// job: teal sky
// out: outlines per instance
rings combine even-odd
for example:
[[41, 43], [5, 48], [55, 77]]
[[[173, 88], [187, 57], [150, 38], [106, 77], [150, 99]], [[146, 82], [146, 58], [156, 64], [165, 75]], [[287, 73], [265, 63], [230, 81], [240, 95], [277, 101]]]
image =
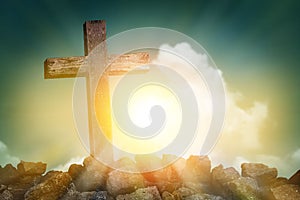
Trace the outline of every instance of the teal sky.
[[[232, 90], [241, 92], [245, 97], [246, 104], [255, 101], [267, 102], [269, 113], [264, 131], [260, 136], [265, 145], [258, 153], [275, 155], [281, 157], [290, 154], [300, 148], [300, 136], [299, 129], [300, 109], [299, 105], [300, 99], [299, 81], [300, 69], [299, 63], [300, 45], [300, 3], [296, 1], [117, 1], [57, 1], [46, 0], [40, 1], [8, 1], [0, 5], [0, 23], [1, 27], [0, 36], [0, 90], [1, 94], [0, 105], [0, 140], [8, 147], [0, 151], [0, 164], [8, 163], [11, 156], [25, 160], [41, 160], [47, 162], [52, 167], [65, 162], [83, 150], [76, 135], [72, 117], [72, 94], [73, 80], [69, 79], [59, 80], [43, 80], [43, 62], [48, 57], [57, 57], [83, 55], [83, 38], [82, 25], [86, 20], [105, 19], [107, 24], [107, 33], [108, 37], [123, 31], [134, 28], [152, 26], [169, 28], [182, 32], [198, 41], [209, 53], [217, 65], [222, 71], [228, 85]], [[74, 149], [77, 144], [78, 148]]]

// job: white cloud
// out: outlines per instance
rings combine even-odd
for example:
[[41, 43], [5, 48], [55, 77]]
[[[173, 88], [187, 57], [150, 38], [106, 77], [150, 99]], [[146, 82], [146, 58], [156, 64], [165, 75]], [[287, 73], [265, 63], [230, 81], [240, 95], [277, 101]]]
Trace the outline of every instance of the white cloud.
[[19, 163], [20, 159], [14, 156], [10, 155], [10, 154], [6, 145], [7, 144], [4, 144], [1, 140], [0, 143], [0, 165], [3, 166], [10, 163], [14, 165], [17, 165]]
[[291, 156], [291, 158], [295, 161], [296, 161], [300, 162], [300, 148], [296, 150]]
[[68, 171], [68, 170], [70, 166], [70, 165], [75, 164], [82, 164], [84, 160], [85, 157], [76, 156], [78, 157], [74, 157], [69, 160], [69, 161], [64, 164], [62, 164], [58, 166], [53, 168], [53, 170], [64, 171], [64, 172], [67, 171]]
[[[288, 177], [292, 176], [298, 169], [297, 167], [299, 167], [300, 163], [300, 148], [293, 152], [284, 156], [278, 157], [280, 156], [273, 155], [269, 155], [263, 154], [257, 155], [252, 158], [251, 157], [251, 162], [263, 163], [271, 167], [275, 167], [279, 170], [278, 171], [279, 176]], [[239, 165], [237, 165], [237, 167], [240, 167], [240, 164], [242, 164], [243, 162], [244, 161], [240, 162], [239, 161]], [[239, 158], [236, 158], [236, 162], [238, 159]]]
[[256, 149], [260, 148], [262, 144], [259, 140], [260, 129], [264, 123], [267, 118], [268, 114], [268, 107], [265, 103], [257, 101], [253, 102], [252, 106], [247, 108], [243, 108], [238, 104], [243, 102], [244, 98], [242, 94], [237, 92], [234, 92], [227, 90], [227, 111], [226, 118], [223, 131], [224, 137], [221, 139], [226, 140], [227, 143], [231, 143], [235, 141], [234, 146], [236, 150], [240, 148], [245, 149]]

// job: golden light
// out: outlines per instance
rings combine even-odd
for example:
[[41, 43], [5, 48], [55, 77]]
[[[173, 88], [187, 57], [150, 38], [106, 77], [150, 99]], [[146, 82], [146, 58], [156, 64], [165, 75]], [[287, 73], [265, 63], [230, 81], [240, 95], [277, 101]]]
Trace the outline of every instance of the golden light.
[[128, 112], [131, 120], [135, 125], [139, 127], [144, 128], [151, 125], [152, 120], [150, 115], [150, 111], [152, 107], [157, 105], [161, 106], [164, 110], [166, 115], [166, 120], [163, 129], [158, 133], [152, 137], [146, 139], [136, 138], [128, 135], [120, 128], [115, 120], [113, 120], [112, 125], [112, 133], [113, 131], [112, 143], [118, 148], [130, 153], [135, 154], [148, 154], [152, 153], [157, 152], [165, 147], [170, 143], [171, 143], [176, 136], [180, 128], [181, 120], [181, 107], [176, 95], [169, 90], [159, 85], [155, 84], [151, 84], [140, 87], [132, 93], [130, 98], [128, 102]]

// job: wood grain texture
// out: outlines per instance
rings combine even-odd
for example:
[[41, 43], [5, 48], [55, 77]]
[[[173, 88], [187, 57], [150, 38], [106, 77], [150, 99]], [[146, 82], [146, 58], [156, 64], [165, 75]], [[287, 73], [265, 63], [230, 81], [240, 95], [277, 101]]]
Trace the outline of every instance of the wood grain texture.
[[[83, 77], [87, 75], [87, 56], [79, 56], [77, 57], [50, 58], [46, 59], [44, 63], [44, 78], [47, 79], [62, 78], [66, 78]], [[108, 74], [112, 76], [115, 75], [121, 75], [126, 73], [138, 66], [146, 64], [150, 62], [149, 54], [145, 52], [138, 53], [130, 54], [126, 54], [119, 56], [108, 56], [108, 63], [110, 68]], [[145, 67], [135, 69], [137, 73], [139, 71], [143, 72], [149, 69]]]

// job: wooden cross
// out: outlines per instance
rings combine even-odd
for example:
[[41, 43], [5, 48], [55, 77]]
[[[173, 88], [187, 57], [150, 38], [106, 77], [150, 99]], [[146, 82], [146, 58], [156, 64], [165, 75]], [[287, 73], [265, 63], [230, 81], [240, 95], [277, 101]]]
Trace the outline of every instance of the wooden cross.
[[[118, 57], [111, 56], [107, 56], [105, 44], [104, 47], [104, 51], [98, 55], [103, 56], [106, 62], [107, 63], [111, 63], [109, 70], [102, 75], [97, 86], [93, 80], [100, 78], [95, 76], [95, 74], [91, 73], [87, 66], [88, 62], [87, 61], [88, 57], [94, 48], [101, 43], [106, 40], [106, 25], [104, 20], [97, 20], [93, 21], [88, 21], [83, 24], [84, 36], [84, 48], [85, 56], [57, 58], [49, 58], [44, 61], [44, 79], [65, 78], [86, 77], [87, 92], [88, 104], [89, 132], [90, 152], [92, 156], [101, 153], [104, 144], [96, 133], [98, 129], [97, 117], [98, 119], [103, 132], [110, 137], [112, 136], [111, 107], [109, 88], [109, 76], [116, 75], [121, 75], [131, 70], [137, 66], [149, 63], [149, 53], [143, 53], [125, 54]], [[96, 116], [95, 112], [93, 108], [95, 95], [100, 98], [98, 102], [101, 112]], [[111, 152], [107, 152], [112, 157], [113, 152], [111, 147]], [[98, 85], [97, 94], [93, 94], [97, 87]]]

